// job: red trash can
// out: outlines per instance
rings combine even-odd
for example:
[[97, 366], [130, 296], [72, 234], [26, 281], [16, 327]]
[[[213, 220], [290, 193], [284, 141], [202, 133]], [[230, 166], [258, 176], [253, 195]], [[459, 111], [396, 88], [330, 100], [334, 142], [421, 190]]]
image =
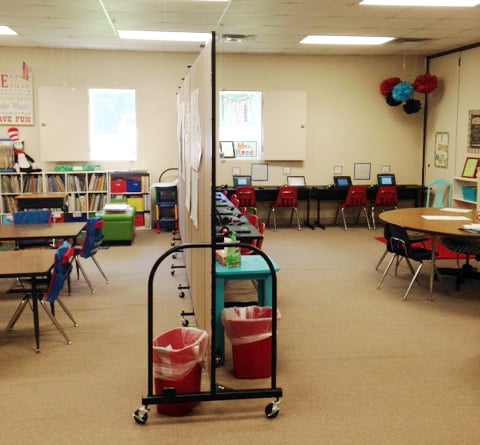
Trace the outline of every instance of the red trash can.
[[[206, 331], [190, 327], [174, 328], [160, 335], [153, 340], [153, 348], [152, 352], [155, 393], [161, 395], [163, 390], [167, 388], [174, 388], [177, 394], [200, 392], [201, 382], [201, 363], [204, 359], [207, 351], [208, 341], [208, 335]], [[158, 413], [174, 416], [182, 416], [193, 410], [198, 403], [175, 403], [157, 404]]]
[[[267, 378], [271, 376], [271, 363], [272, 311], [271, 307], [249, 306], [245, 307], [237, 307], [225, 308], [222, 312], [222, 323], [226, 333], [232, 345], [232, 355], [234, 375], [236, 378], [249, 379]], [[277, 310], [277, 321], [281, 318], [281, 313]]]

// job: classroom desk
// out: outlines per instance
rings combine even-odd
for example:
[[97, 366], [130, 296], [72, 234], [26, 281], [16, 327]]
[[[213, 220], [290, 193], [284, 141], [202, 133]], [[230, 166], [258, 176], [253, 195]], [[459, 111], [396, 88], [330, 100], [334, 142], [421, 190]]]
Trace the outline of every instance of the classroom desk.
[[[218, 357], [223, 364], [224, 352], [224, 330], [221, 321], [221, 314], [224, 307], [224, 293], [225, 283], [229, 281], [250, 281], [255, 280], [258, 284], [257, 290], [258, 298], [258, 305], [263, 306], [272, 306], [272, 278], [270, 269], [262, 256], [258, 255], [247, 255], [241, 257], [241, 263], [240, 267], [234, 268], [229, 268], [216, 262], [215, 279], [216, 312], [215, 315], [215, 341]], [[280, 269], [272, 260], [272, 262], [276, 273]]]
[[[445, 211], [437, 208], [407, 208], [387, 211], [380, 213], [379, 218], [384, 222], [404, 227], [405, 229], [418, 231], [424, 233], [430, 234], [432, 238], [432, 266], [429, 285], [430, 299], [433, 294], [434, 272], [436, 267], [435, 260], [435, 255], [436, 241], [438, 236], [461, 237], [470, 238], [474, 237], [478, 238], [478, 235], [472, 234], [459, 229], [465, 224], [470, 224], [474, 218], [474, 212], [462, 213]], [[455, 218], [459, 218], [454, 220], [424, 219], [424, 215], [442, 217], [449, 216]]]
[[67, 222], [65, 223], [33, 224], [27, 224], [17, 225], [13, 224], [9, 225], [0, 225], [0, 241], [11, 240], [24, 240], [47, 239], [59, 238], [64, 239], [74, 239], [78, 236], [85, 226], [86, 222]]
[[[31, 279], [32, 289], [32, 301], [33, 317], [36, 346], [36, 352], [40, 352], [40, 336], [38, 312], [37, 279], [48, 275], [53, 266], [55, 251], [48, 249], [27, 249], [21, 250], [4, 251], [0, 252], [0, 278], [12, 278], [23, 277]], [[2, 335], [2, 340], [8, 334], [7, 329]]]
[[16, 196], [17, 203], [19, 210], [36, 209], [42, 209], [46, 208], [53, 209], [57, 208], [66, 211], [66, 193], [24, 193]]
[[[258, 187], [254, 187], [256, 200], [262, 202], [266, 201], [275, 202], [278, 192], [278, 188], [281, 186], [270, 186]], [[313, 225], [309, 222], [310, 208], [310, 188], [305, 186], [297, 187], [297, 197], [298, 201], [302, 202], [302, 201], [306, 202], [306, 211], [307, 215], [304, 221], [304, 225], [312, 229], [314, 229]], [[222, 189], [227, 191], [228, 196], [236, 192], [234, 188], [228, 188], [226, 189]]]
[[[325, 230], [325, 225], [320, 223], [320, 215], [321, 201], [343, 201], [346, 197], [347, 193], [347, 189], [336, 189], [330, 186], [324, 185], [316, 185], [312, 186], [298, 187], [298, 201], [306, 201], [306, 217], [304, 221], [304, 225], [313, 229], [315, 225]], [[422, 206], [424, 193], [426, 188], [420, 185], [397, 185], [397, 189], [398, 199], [402, 201], [414, 201], [415, 207]], [[257, 201], [267, 201], [274, 202], [277, 196], [278, 186], [266, 186], [264, 187], [254, 187]], [[375, 199], [378, 185], [367, 186], [367, 198], [371, 201]], [[316, 219], [312, 225], [310, 220], [310, 200], [316, 201]], [[228, 196], [235, 192], [234, 188], [226, 188]]]
[[[335, 201], [339, 202], [345, 200], [347, 195], [348, 189], [337, 189], [331, 186], [312, 186], [311, 195], [311, 199], [316, 200], [316, 220], [313, 222], [318, 226], [324, 228], [324, 227], [320, 222], [320, 213], [321, 201]], [[397, 193], [399, 201], [414, 201], [415, 207], [420, 207], [422, 204], [424, 192], [426, 188], [419, 185], [397, 185]], [[367, 199], [371, 201], [375, 200], [378, 186], [374, 185], [367, 187]]]

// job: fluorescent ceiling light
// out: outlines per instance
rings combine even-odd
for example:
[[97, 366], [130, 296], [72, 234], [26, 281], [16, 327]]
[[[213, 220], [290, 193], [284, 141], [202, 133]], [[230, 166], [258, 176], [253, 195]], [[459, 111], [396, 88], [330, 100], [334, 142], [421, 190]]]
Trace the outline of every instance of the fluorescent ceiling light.
[[438, 7], [472, 7], [476, 6], [480, 4], [480, 0], [364, 0], [359, 3], [361, 5], [370, 5], [393, 6], [415, 6]]
[[145, 31], [141, 31], [119, 30], [118, 33], [119, 37], [125, 39], [147, 40], [164, 41], [193, 42], [207, 42], [211, 37], [211, 33], [200, 33], [178, 32], [167, 32]]
[[331, 36], [309, 35], [299, 42], [305, 44], [312, 44], [335, 45], [380, 45], [385, 43], [394, 39], [393, 37], [373, 37], [351, 36]]
[[7, 26], [0, 25], [0, 35], [17, 35], [17, 33]]

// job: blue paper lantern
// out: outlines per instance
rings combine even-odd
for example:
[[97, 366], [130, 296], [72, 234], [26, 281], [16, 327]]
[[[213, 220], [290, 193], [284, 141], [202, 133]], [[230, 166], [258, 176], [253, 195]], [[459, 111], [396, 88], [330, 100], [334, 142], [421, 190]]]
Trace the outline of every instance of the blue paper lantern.
[[394, 87], [392, 91], [392, 95], [393, 99], [399, 102], [401, 102], [405, 101], [409, 99], [413, 96], [414, 92], [414, 88], [413, 85], [407, 82], [401, 82]]

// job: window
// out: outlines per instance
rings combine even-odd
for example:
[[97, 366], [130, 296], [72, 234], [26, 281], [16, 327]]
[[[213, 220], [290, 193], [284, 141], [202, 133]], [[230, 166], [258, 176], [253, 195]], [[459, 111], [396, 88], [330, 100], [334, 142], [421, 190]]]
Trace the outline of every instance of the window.
[[[219, 136], [220, 146], [222, 146], [222, 142], [233, 142], [234, 152], [235, 159], [262, 159], [262, 92], [234, 91], [221, 91], [219, 103]], [[221, 157], [224, 153], [220, 151]]]
[[135, 91], [130, 89], [89, 89], [89, 127], [90, 159], [97, 161], [135, 161], [137, 157], [137, 135], [136, 118]]

